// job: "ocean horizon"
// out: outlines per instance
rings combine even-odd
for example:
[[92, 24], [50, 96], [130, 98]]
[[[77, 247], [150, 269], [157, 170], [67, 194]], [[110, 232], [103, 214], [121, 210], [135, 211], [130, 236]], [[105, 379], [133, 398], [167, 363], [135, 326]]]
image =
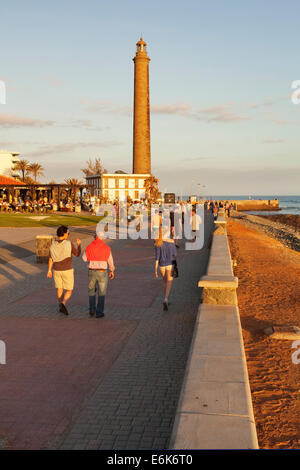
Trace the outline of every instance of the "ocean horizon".
[[[253, 196], [239, 195], [213, 195], [211, 196], [205, 196], [208, 200], [212, 199], [213, 200], [249, 200], [249, 199], [254, 200], [264, 199], [271, 200], [277, 198], [279, 201], [279, 206], [280, 210], [271, 213], [277, 214], [281, 214], [300, 215], [300, 195], [287, 195], [283, 196], [277, 195], [257, 195]], [[247, 213], [256, 214], [265, 214], [269, 211], [246, 211]], [[187, 200], [190, 196], [183, 196], [183, 200]]]

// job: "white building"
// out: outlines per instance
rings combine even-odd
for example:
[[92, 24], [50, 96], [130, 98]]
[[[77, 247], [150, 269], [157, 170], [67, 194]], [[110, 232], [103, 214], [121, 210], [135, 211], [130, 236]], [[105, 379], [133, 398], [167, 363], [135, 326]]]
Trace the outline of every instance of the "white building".
[[19, 171], [13, 169], [16, 163], [20, 161], [18, 157], [19, 153], [17, 152], [13, 152], [6, 150], [0, 150], [0, 174], [5, 176], [12, 177], [19, 177], [20, 175]]
[[144, 188], [145, 180], [152, 175], [148, 174], [107, 173], [103, 173], [102, 175], [93, 175], [86, 177], [86, 183], [94, 186], [95, 190], [95, 195], [104, 197], [107, 200], [112, 202], [116, 200], [123, 201], [129, 197], [131, 200], [140, 200], [145, 198], [145, 186]]
[[86, 184], [93, 186], [94, 190], [94, 195], [98, 197], [102, 196], [101, 195], [101, 175], [97, 174], [93, 175], [86, 176]]

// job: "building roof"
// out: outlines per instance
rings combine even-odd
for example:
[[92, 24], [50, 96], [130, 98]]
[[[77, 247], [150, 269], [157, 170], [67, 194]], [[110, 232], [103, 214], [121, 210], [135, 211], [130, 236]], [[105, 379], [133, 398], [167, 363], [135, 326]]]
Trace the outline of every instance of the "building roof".
[[19, 186], [24, 186], [25, 184], [25, 183], [18, 180], [17, 179], [6, 176], [0, 174], [0, 185], [4, 185]]
[[92, 178], [100, 177], [103, 175], [98, 173], [96, 174], [87, 175], [84, 177], [85, 179]]
[[123, 177], [137, 178], [148, 177], [152, 175], [149, 173], [141, 174], [143, 173], [104, 173], [103, 172], [102, 177], [118, 177], [125, 178]]

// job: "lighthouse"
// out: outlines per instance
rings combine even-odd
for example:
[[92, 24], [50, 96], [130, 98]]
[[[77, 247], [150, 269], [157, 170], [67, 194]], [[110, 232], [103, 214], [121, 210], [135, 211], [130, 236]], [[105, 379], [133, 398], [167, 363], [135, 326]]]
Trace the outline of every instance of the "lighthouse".
[[149, 91], [149, 65], [150, 59], [147, 53], [147, 45], [141, 37], [136, 46], [136, 54], [133, 59], [134, 63], [134, 101], [133, 124], [133, 168], [132, 173], [127, 173], [119, 169], [113, 173], [104, 173], [101, 175], [96, 175], [86, 176], [87, 184], [92, 184], [95, 188], [95, 194], [101, 194], [105, 201], [111, 202], [120, 201], [139, 201], [144, 200], [147, 196], [146, 191], [145, 182], [151, 175], [150, 131], [150, 114]]
[[149, 88], [149, 65], [150, 59], [147, 53], [147, 45], [142, 36], [136, 45], [136, 54], [133, 59], [134, 63], [134, 105], [133, 128], [133, 174], [151, 174], [151, 162], [150, 139], [150, 111]]

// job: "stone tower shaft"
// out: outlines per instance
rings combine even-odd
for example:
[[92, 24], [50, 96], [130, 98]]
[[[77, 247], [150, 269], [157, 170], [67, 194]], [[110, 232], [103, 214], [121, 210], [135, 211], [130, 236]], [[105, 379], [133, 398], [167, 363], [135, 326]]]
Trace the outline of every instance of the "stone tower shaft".
[[149, 88], [149, 65], [150, 59], [147, 54], [147, 45], [141, 37], [140, 40], [137, 44], [136, 55], [133, 60], [134, 62], [134, 109], [133, 132], [133, 173], [142, 174], [151, 174], [151, 168], [150, 135], [150, 111]]

